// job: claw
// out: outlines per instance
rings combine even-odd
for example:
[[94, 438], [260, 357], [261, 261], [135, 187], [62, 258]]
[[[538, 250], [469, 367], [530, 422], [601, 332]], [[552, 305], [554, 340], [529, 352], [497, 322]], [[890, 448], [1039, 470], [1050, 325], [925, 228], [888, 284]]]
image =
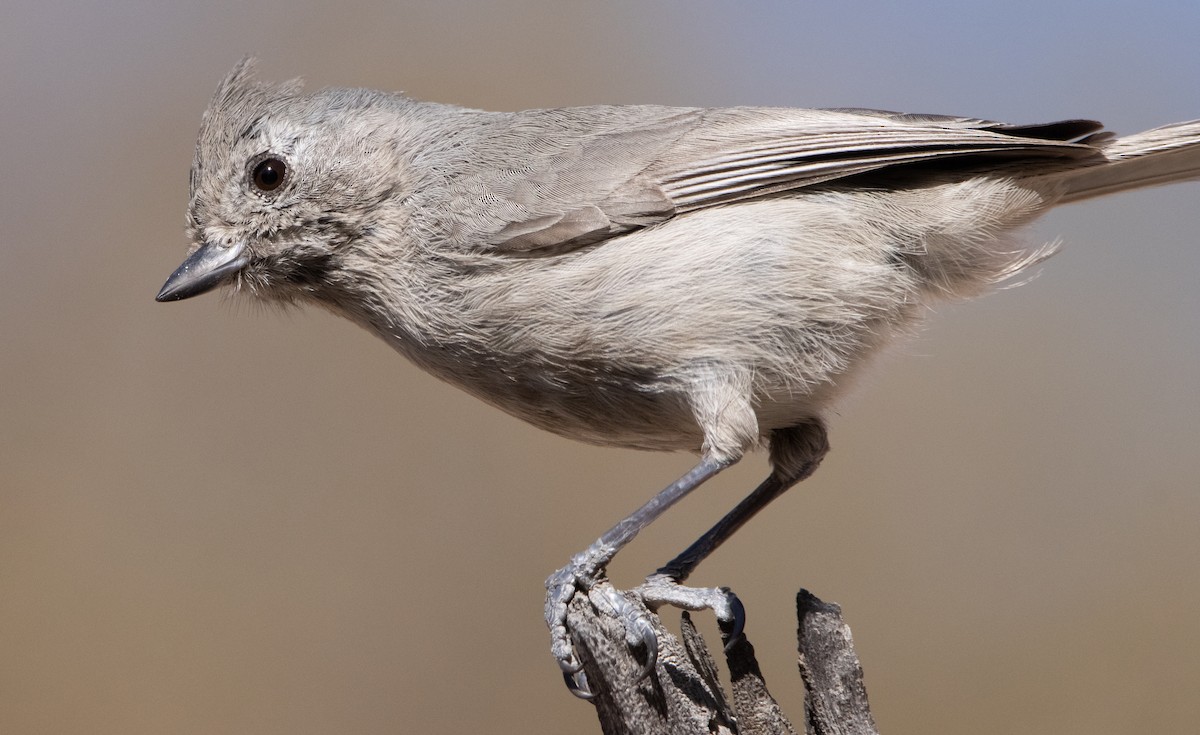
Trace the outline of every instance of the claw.
[[658, 658], [658, 638], [651, 624], [640, 609], [634, 606], [626, 596], [611, 586], [606, 586], [599, 590], [601, 599], [611, 610], [613, 614], [623, 622], [626, 630], [626, 642], [631, 648], [640, 647], [646, 651], [647, 660], [640, 669], [635, 681], [639, 682], [646, 678], [655, 668]]
[[647, 678], [655, 668], [658, 660], [658, 638], [651, 625], [640, 617], [638, 621], [641, 635], [640, 642], [646, 653], [646, 661], [639, 672], [635, 681], [639, 682]]
[[582, 673], [583, 664], [576, 654], [566, 627], [566, 620], [569, 602], [579, 588], [580, 576], [576, 568], [569, 566], [555, 572], [546, 582], [547, 593], [545, 609], [546, 621], [551, 633], [551, 652], [563, 673], [564, 678], [570, 691], [580, 698], [589, 699], [593, 696]]
[[586, 701], [594, 698], [596, 694], [590, 690], [585, 673], [581, 669], [573, 673], [563, 672], [564, 681], [569, 691], [575, 696]]
[[555, 657], [560, 668], [568, 690], [575, 696], [581, 699], [588, 700], [592, 699], [595, 695], [591, 690], [584, 672], [584, 665], [572, 649], [567, 654]]
[[729, 631], [725, 638], [724, 650], [726, 654], [741, 640], [746, 620], [746, 612], [743, 604], [734, 592], [729, 587], [722, 587], [721, 591], [725, 593], [731, 618], [729, 622]]

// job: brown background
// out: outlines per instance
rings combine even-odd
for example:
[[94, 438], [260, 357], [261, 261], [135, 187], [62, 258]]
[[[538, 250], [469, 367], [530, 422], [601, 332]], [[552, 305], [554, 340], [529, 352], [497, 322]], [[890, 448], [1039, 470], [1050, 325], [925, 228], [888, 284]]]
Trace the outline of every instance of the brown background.
[[[415, 96], [499, 109], [601, 102], [861, 106], [974, 115], [1023, 122], [1092, 115], [1125, 132], [1200, 115], [1200, 6], [1192, 3], [849, 3], [827, 10], [810, 3], [313, 2], [301, 3], [7, 2], [0, 32], [0, 733], [181, 733], [598, 732], [588, 707], [564, 692], [540, 621], [544, 575], [689, 465], [689, 457], [590, 448], [537, 432], [421, 374], [362, 331], [311, 309], [282, 314], [212, 297], [158, 306], [151, 297], [182, 257], [187, 174], [198, 118], [216, 82], [244, 52], [260, 54], [266, 77], [406, 90]], [[1200, 713], [1200, 288], [1200, 185], [1186, 185], [1069, 208], [1039, 223], [1036, 236], [1069, 243], [1032, 284], [939, 312], [923, 338], [895, 350], [832, 419], [834, 450], [822, 470], [702, 567], [697, 582], [735, 586], [750, 608], [749, 632], [784, 706], [798, 715], [790, 600], [802, 584], [846, 607], [884, 733], [1060, 733], [1193, 732]], [[631, 585], [728, 508], [765, 470], [758, 455], [689, 500], [621, 556], [612, 573]]]

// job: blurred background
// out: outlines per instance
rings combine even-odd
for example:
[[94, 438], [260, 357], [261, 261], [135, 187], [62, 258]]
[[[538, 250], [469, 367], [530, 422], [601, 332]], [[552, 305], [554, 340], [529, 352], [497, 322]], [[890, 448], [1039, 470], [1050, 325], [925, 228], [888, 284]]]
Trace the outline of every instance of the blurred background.
[[[8, 0], [0, 38], [0, 733], [321, 733], [599, 731], [590, 707], [564, 691], [541, 618], [544, 576], [690, 465], [692, 457], [590, 448], [534, 430], [420, 373], [363, 331], [311, 308], [283, 314], [212, 296], [160, 305], [152, 297], [186, 252], [182, 228], [194, 134], [214, 86], [243, 53], [259, 54], [264, 78], [404, 90], [417, 97], [501, 110], [599, 103], [850, 106], [971, 115], [1020, 123], [1095, 116], [1122, 133], [1200, 116], [1200, 6], [1194, 2], [926, 3], [673, 2], [41, 2]], [[1040, 221], [1035, 236], [1068, 244], [1031, 284], [939, 310], [922, 337], [892, 351], [831, 420], [833, 451], [818, 474], [757, 519], [692, 578], [699, 584], [733, 586], [749, 608], [748, 632], [775, 693], [798, 723], [802, 713], [794, 647], [794, 593], [802, 586], [845, 606], [882, 732], [1058, 733], [1191, 732], [1200, 714], [1200, 185], [1186, 184], [1066, 208]], [[611, 569], [618, 584], [633, 585], [731, 507], [766, 471], [759, 454], [697, 493], [624, 552]]]

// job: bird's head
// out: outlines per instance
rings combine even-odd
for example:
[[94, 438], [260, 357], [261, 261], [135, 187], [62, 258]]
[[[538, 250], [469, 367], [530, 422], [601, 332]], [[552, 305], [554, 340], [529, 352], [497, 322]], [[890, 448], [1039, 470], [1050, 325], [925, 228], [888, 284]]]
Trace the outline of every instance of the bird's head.
[[404, 196], [406, 163], [400, 160], [401, 116], [395, 113], [406, 98], [363, 90], [331, 89], [304, 96], [299, 79], [277, 85], [260, 82], [253, 77], [254, 60], [241, 61], [219, 86], [203, 118], [190, 177], [187, 231], [194, 249], [158, 293], [157, 301], [183, 300], [225, 284], [263, 299], [286, 302], [319, 297], [346, 275], [339, 267], [366, 236], [376, 235], [380, 226], [397, 226], [397, 217], [380, 217], [380, 208]]

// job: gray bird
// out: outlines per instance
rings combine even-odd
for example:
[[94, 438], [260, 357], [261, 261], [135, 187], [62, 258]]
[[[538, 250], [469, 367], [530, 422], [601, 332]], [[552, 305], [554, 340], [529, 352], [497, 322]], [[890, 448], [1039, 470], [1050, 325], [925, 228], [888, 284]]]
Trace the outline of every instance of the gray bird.
[[[741, 607], [728, 588], [696, 589], [680, 584], [698, 564], [763, 506], [814, 471], [828, 449], [824, 416], [873, 353], [891, 340], [911, 332], [932, 302], [975, 295], [1051, 255], [1054, 247], [1028, 247], [1019, 229], [1052, 207], [1120, 191], [1200, 177], [1200, 120], [1118, 138], [1088, 119], [1016, 126], [967, 118], [850, 109], [698, 108], [603, 106], [501, 113], [468, 109], [364, 89], [327, 89], [303, 95], [301, 82], [257, 82], [247, 58], [221, 83], [203, 119], [191, 174], [187, 227], [194, 249], [157, 295], [159, 302], [188, 298], [223, 285], [268, 301], [318, 304], [363, 326], [432, 374], [542, 429], [599, 445], [698, 452], [699, 464], [580, 553], [547, 581], [546, 615], [555, 656], [576, 693], [588, 694], [565, 624], [569, 599], [594, 585], [618, 550], [673, 503], [757, 446], [769, 447], [771, 475], [717, 525], [637, 589], [647, 604], [710, 610], [740, 626]], [[621, 607], [629, 631], [655, 654], [654, 636], [628, 605]]]

